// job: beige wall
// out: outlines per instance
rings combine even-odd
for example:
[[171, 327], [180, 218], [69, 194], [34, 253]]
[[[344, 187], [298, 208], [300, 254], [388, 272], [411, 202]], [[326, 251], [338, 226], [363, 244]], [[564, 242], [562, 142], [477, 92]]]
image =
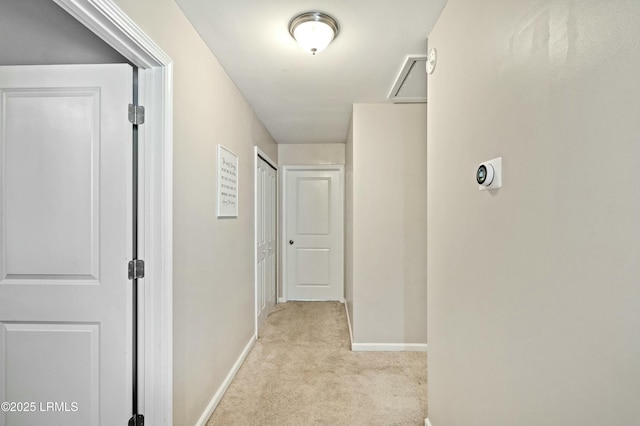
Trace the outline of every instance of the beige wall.
[[[439, 52], [435, 73], [429, 77], [428, 131], [428, 247], [429, 419], [434, 426], [548, 425], [636, 425], [640, 416], [640, 224], [640, 2], [623, 0], [598, 1], [450, 0], [428, 41]], [[479, 192], [473, 178], [477, 163], [499, 156], [503, 158], [503, 187], [495, 192]]]
[[345, 232], [344, 270], [345, 274], [344, 282], [345, 290], [345, 302], [347, 307], [349, 319], [353, 319], [353, 114], [352, 112], [345, 148], [345, 216], [344, 220]]
[[[254, 170], [253, 146], [257, 145], [277, 162], [277, 149], [274, 142], [210, 51], [172, 0], [115, 0], [118, 4], [174, 61], [174, 340], [174, 426], [192, 426], [200, 416], [254, 332], [253, 231], [253, 192]], [[237, 219], [217, 220], [216, 215], [216, 146], [220, 142], [239, 156], [239, 215]]]
[[354, 343], [426, 343], [426, 199], [427, 129], [425, 104], [396, 105], [392, 104], [355, 104], [353, 111], [353, 141], [348, 142], [349, 161], [346, 166], [352, 170], [352, 221], [348, 221], [347, 235], [352, 234], [353, 313], [352, 320]]
[[324, 165], [345, 164], [345, 144], [278, 144], [278, 157], [280, 165]]

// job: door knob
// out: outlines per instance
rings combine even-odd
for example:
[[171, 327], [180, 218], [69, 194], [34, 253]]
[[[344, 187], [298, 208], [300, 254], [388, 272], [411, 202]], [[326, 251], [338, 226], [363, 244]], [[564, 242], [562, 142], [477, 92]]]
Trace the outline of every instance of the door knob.
[[289, 240], [289, 244], [292, 245], [294, 244], [294, 241], [293, 240]]

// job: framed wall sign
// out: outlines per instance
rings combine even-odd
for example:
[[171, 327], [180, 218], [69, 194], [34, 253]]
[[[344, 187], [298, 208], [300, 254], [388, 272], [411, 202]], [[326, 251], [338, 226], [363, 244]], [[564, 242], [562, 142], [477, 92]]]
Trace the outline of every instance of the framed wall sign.
[[221, 145], [217, 145], [218, 164], [217, 177], [217, 217], [238, 217], [238, 157], [233, 153]]

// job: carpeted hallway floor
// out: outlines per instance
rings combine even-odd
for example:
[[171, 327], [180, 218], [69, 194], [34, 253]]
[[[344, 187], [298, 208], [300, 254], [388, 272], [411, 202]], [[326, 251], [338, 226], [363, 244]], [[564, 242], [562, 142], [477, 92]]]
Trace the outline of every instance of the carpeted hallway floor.
[[351, 352], [344, 305], [336, 302], [289, 302], [275, 307], [263, 326], [258, 340], [207, 425], [396, 425], [424, 425], [427, 406], [427, 353], [407, 352]]

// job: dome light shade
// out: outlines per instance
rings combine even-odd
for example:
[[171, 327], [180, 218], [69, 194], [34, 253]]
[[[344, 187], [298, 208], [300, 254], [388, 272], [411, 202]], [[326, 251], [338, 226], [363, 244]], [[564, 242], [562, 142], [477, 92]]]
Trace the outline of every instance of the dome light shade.
[[289, 31], [292, 36], [304, 50], [314, 55], [325, 49], [338, 34], [339, 28], [336, 20], [332, 17], [321, 12], [307, 12], [293, 18], [289, 24]]

